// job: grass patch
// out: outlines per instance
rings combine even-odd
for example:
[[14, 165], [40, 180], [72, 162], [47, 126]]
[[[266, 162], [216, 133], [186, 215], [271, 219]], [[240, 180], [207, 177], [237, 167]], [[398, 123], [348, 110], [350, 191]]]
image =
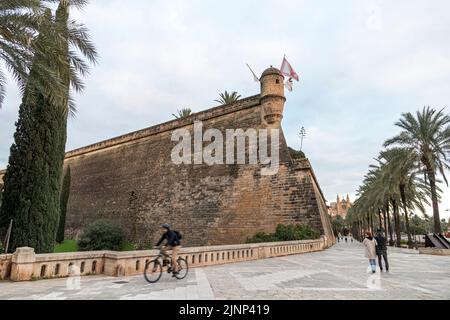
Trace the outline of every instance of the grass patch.
[[78, 250], [77, 240], [66, 240], [61, 243], [57, 243], [55, 246], [54, 251], [54, 253], [75, 252], [79, 251]]
[[[55, 244], [54, 253], [74, 252], [78, 252], [78, 245], [76, 240], [65, 240], [64, 242]], [[135, 245], [130, 243], [122, 243], [120, 247], [120, 251], [135, 251], [136, 249]]]
[[120, 251], [134, 251], [136, 250], [135, 245], [134, 245], [130, 243], [122, 243], [120, 247]]

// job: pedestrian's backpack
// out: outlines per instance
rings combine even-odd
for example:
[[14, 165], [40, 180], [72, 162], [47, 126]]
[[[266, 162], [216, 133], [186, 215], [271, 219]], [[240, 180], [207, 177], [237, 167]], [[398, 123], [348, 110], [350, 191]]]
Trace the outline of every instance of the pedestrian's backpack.
[[183, 234], [179, 231], [174, 231], [177, 237], [178, 241], [179, 241], [183, 238]]

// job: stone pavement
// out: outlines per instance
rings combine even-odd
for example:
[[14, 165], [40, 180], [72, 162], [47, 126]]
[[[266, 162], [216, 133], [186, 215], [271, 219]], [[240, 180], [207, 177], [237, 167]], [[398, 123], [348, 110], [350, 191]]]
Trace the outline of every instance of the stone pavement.
[[143, 276], [118, 278], [99, 276], [16, 283], [4, 281], [0, 283], [0, 299], [182, 299], [403, 299], [450, 299], [450, 257], [421, 255], [413, 250], [390, 248], [389, 253], [391, 273], [367, 273], [368, 262], [364, 256], [362, 245], [358, 243], [339, 244], [325, 251], [256, 261], [191, 269], [189, 275], [184, 280], [176, 280], [165, 273], [157, 284], [147, 284]]

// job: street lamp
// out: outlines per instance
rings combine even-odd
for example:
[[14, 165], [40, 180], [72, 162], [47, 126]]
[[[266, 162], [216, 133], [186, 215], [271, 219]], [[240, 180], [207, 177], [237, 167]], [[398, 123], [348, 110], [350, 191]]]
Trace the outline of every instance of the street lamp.
[[301, 144], [300, 151], [302, 151], [304, 137], [306, 136], [306, 131], [304, 127], [302, 126], [299, 133], [299, 136], [301, 140]]

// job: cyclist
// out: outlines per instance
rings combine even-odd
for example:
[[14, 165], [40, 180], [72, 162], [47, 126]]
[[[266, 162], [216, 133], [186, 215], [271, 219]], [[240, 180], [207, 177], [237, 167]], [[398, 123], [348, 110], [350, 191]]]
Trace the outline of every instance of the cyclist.
[[[160, 230], [162, 234], [161, 238], [155, 246], [159, 247], [165, 239], [166, 241], [165, 245], [160, 248], [161, 252], [166, 255], [168, 250], [172, 250], [172, 271], [173, 275], [178, 274], [177, 265], [177, 256], [181, 246], [180, 240], [176, 232], [172, 230], [169, 224], [165, 223], [160, 226]], [[164, 259], [163, 263], [166, 265], [167, 261]]]

